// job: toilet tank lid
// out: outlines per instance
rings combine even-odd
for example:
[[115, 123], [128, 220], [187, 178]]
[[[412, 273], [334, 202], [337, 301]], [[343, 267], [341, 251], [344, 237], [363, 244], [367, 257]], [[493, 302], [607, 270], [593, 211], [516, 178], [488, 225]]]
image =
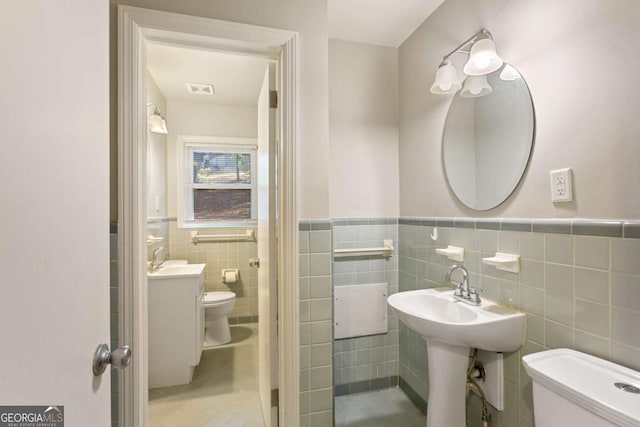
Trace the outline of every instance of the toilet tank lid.
[[236, 294], [232, 292], [228, 291], [214, 291], [210, 292], [205, 292], [203, 299], [205, 303], [210, 303], [223, 301], [235, 298]]
[[640, 372], [633, 370], [599, 358], [569, 349], [555, 349], [523, 356], [523, 364], [529, 376], [536, 382], [566, 398], [589, 411], [597, 414], [622, 426], [640, 426], [640, 395], [623, 390], [615, 386], [616, 383], [628, 384], [633, 387], [640, 389]]

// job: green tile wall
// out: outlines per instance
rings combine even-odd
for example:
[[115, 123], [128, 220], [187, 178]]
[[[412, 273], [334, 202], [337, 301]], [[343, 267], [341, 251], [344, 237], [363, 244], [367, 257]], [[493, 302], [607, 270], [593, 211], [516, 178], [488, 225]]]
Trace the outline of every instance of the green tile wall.
[[[505, 354], [505, 412], [492, 411], [492, 427], [533, 427], [533, 406], [530, 380], [521, 364], [521, 357], [526, 354], [559, 347], [571, 348], [640, 370], [640, 337], [635, 326], [640, 323], [640, 242], [632, 232], [636, 224], [624, 226], [631, 238], [622, 237], [622, 227], [602, 226], [568, 221], [564, 227], [557, 227], [553, 221], [537, 223], [533, 220], [533, 229], [553, 230], [549, 233], [513, 230], [507, 221], [478, 221], [475, 228], [450, 227], [452, 220], [399, 220], [399, 291], [441, 286], [447, 270], [453, 263], [433, 250], [450, 244], [464, 247], [466, 251], [464, 264], [470, 272], [472, 286], [482, 288], [482, 296], [519, 309], [527, 313], [526, 341], [520, 351]], [[423, 339], [401, 324], [400, 329], [400, 376], [426, 400], [428, 394], [426, 356], [426, 346]], [[481, 263], [481, 258], [494, 255], [497, 250], [521, 255], [521, 272], [517, 274], [500, 271]], [[474, 396], [467, 401], [467, 418], [469, 427], [480, 426], [480, 401]], [[434, 225], [440, 222], [450, 226], [438, 228], [438, 239], [435, 243], [430, 237]], [[613, 232], [617, 237], [601, 236]], [[585, 235], [592, 230], [595, 235]]]

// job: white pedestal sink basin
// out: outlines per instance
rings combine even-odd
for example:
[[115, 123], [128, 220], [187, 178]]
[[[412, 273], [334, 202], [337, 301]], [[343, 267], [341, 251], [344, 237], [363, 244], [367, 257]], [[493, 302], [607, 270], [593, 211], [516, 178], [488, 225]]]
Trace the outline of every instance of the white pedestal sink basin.
[[466, 373], [470, 348], [499, 352], [508, 352], [517, 350], [522, 344], [524, 334], [525, 314], [485, 299], [476, 307], [453, 299], [453, 290], [449, 288], [435, 288], [397, 293], [388, 298], [388, 303], [394, 310], [400, 320], [427, 340], [428, 347], [429, 389], [427, 421], [427, 427], [466, 427], [465, 409]]

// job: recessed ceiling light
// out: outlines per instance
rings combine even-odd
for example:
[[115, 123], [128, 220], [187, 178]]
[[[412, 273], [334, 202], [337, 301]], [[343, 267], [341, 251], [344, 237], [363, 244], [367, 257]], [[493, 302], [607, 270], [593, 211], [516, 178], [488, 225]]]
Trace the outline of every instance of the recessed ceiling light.
[[213, 85], [209, 84], [205, 84], [187, 83], [186, 85], [189, 93], [200, 95], [205, 95], [214, 96], [215, 92]]

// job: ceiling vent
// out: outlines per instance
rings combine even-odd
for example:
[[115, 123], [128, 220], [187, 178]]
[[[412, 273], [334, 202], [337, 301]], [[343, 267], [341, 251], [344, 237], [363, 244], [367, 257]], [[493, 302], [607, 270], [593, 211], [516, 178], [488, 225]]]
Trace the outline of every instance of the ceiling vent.
[[207, 84], [203, 84], [187, 83], [186, 85], [189, 93], [194, 94], [201, 95], [205, 95], [214, 96], [215, 92], [213, 85]]

